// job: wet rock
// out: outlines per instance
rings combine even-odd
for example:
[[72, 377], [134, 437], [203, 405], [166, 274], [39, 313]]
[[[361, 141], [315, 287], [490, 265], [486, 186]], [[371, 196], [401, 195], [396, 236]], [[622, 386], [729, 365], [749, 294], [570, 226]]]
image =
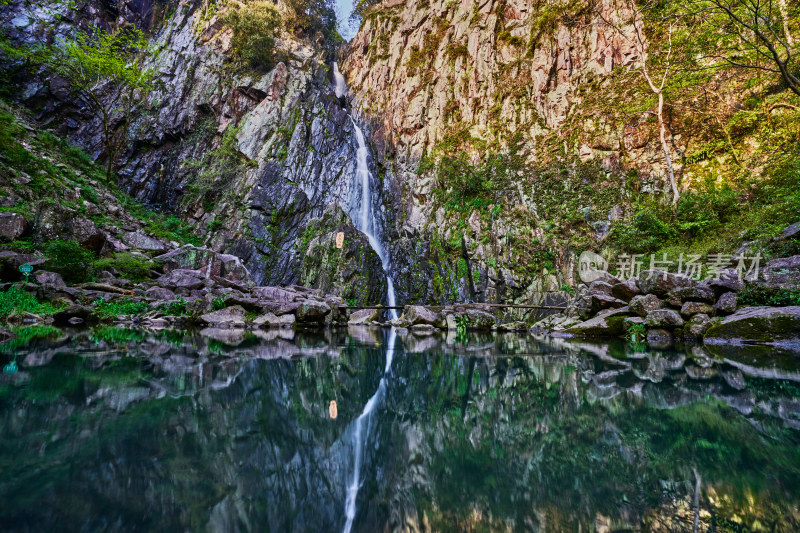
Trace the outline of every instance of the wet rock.
[[713, 367], [702, 367], [691, 364], [687, 364], [685, 368], [687, 374], [691, 379], [698, 380], [709, 380], [715, 378], [719, 373], [718, 369]]
[[150, 251], [161, 254], [168, 250], [168, 245], [160, 240], [159, 240], [148, 235], [142, 230], [136, 230], [138, 231], [126, 233], [122, 238], [122, 241], [131, 248], [147, 251]]
[[55, 288], [62, 288], [67, 286], [63, 279], [61, 275], [57, 273], [45, 271], [41, 271], [34, 273], [34, 280], [38, 283], [42, 285], [46, 285]]
[[158, 278], [155, 282], [160, 286], [174, 290], [177, 289], [197, 289], [204, 286], [206, 280], [203, 273], [196, 270], [176, 269]]
[[693, 339], [698, 339], [703, 337], [703, 336], [710, 327], [712, 322], [708, 314], [695, 314], [686, 324], [684, 328], [684, 338]]
[[200, 317], [200, 321], [206, 324], [213, 326], [242, 327], [245, 325], [245, 316], [246, 312], [244, 308], [240, 306], [233, 306], [221, 310], [205, 314]]
[[76, 317], [85, 320], [90, 317], [92, 310], [90, 307], [80, 305], [72, 305], [55, 313], [53, 316], [55, 323], [67, 323], [72, 318]]
[[478, 309], [468, 308], [460, 314], [467, 317], [468, 321], [468, 329], [482, 331], [490, 331], [496, 324], [495, 316], [485, 311]]
[[721, 295], [727, 292], [738, 292], [745, 286], [738, 272], [734, 269], [726, 269], [721, 271], [717, 277], [707, 281], [708, 285], [717, 295]]
[[734, 313], [738, 306], [738, 297], [736, 292], [727, 292], [720, 296], [714, 307], [716, 314], [721, 315], [728, 315]]
[[167, 288], [157, 286], [147, 289], [144, 293], [146, 297], [162, 301], [167, 301], [174, 300], [176, 297], [175, 293]]
[[626, 332], [635, 325], [645, 325], [645, 319], [639, 316], [634, 316], [632, 317], [625, 317], [623, 323], [623, 328]]
[[673, 341], [672, 333], [668, 330], [659, 328], [654, 328], [647, 331], [646, 339], [649, 344], [651, 344], [651, 348], [655, 348], [660, 349], [669, 347]]
[[7, 241], [12, 241], [16, 240], [24, 234], [27, 228], [27, 223], [24, 217], [16, 213], [2, 212], [0, 215], [0, 236], [4, 237]]
[[800, 287], [800, 255], [795, 256], [771, 260], [763, 268], [764, 285], [774, 288], [793, 288]]
[[703, 342], [709, 344], [719, 344], [751, 342], [800, 346], [800, 306], [793, 307], [750, 307], [744, 308], [714, 324], [707, 332]]
[[688, 318], [694, 315], [701, 314], [710, 315], [714, 315], [714, 307], [707, 303], [697, 302], [693, 302], [685, 302], [681, 308], [680, 313], [683, 317]]
[[629, 309], [634, 313], [644, 318], [650, 312], [654, 310], [661, 309], [665, 306], [664, 301], [652, 294], [645, 295], [638, 295], [633, 297], [629, 304]]
[[626, 302], [630, 302], [632, 298], [642, 293], [641, 292], [636, 281], [637, 280], [627, 280], [629, 281], [622, 282], [616, 285], [612, 286], [611, 295], [618, 299]]
[[656, 309], [647, 313], [645, 320], [648, 327], [653, 328], [679, 328], [684, 326], [684, 321], [677, 311], [668, 309]]
[[744, 377], [742, 373], [739, 369], [732, 368], [726, 368], [728, 369], [723, 369], [720, 373], [721, 376], [728, 385], [732, 388], [740, 391], [746, 389], [746, 382]]
[[642, 271], [639, 277], [638, 284], [640, 289], [643, 294], [654, 294], [661, 297], [665, 296], [671, 291], [681, 288], [695, 286], [696, 282], [687, 276], [656, 270]]

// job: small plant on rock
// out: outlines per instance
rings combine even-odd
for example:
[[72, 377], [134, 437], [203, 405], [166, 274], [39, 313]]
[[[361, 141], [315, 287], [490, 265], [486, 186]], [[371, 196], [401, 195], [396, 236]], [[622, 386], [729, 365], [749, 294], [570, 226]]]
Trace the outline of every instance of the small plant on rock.
[[215, 297], [212, 301], [212, 308], [215, 310], [221, 310], [227, 307], [224, 298], [219, 296]]
[[464, 344], [468, 343], [469, 316], [455, 316], [456, 328], [456, 341]]

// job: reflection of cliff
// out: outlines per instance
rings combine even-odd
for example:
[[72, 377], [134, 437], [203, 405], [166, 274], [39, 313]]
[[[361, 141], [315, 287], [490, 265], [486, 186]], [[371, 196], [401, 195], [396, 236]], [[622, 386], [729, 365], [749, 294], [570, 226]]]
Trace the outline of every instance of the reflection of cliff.
[[[800, 460], [796, 453], [800, 389], [794, 376], [771, 368], [772, 378], [760, 377], [731, 364], [711, 359], [701, 350], [626, 355], [624, 346], [513, 336], [474, 336], [466, 346], [446, 337], [399, 335], [392, 378], [367, 442], [355, 530], [434, 531], [492, 529], [523, 531], [623, 528], [665, 531], [691, 529], [694, 468], [702, 478], [701, 526], [737, 517], [748, 525], [757, 517], [780, 532], [795, 529]], [[80, 337], [21, 356], [20, 384], [0, 387], [0, 423], [4, 438], [0, 453], [0, 528], [19, 531], [53, 529], [56, 524], [84, 524], [89, 530], [202, 530], [333, 531], [341, 528], [352, 457], [352, 423], [375, 390], [383, 370], [382, 331], [365, 329], [307, 337], [299, 334], [260, 340], [242, 332], [226, 339], [189, 335], [168, 338], [163, 333], [127, 341]], [[339, 418], [331, 421], [326, 408], [332, 399], [338, 402]]]

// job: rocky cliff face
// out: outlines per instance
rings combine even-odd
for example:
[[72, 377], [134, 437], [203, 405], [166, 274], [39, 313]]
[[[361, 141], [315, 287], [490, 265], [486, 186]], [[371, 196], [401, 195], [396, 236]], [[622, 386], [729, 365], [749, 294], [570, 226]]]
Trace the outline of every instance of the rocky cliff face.
[[[45, 10], [20, 0], [12, 3], [0, 16], [15, 43], [30, 43], [42, 39], [42, 20], [55, 24], [56, 34], [65, 34], [76, 25], [106, 27], [133, 23], [149, 30], [154, 48], [158, 51], [147, 65], [157, 73], [157, 83], [136, 111], [136, 118], [128, 133], [131, 141], [117, 162], [122, 185], [139, 200], [177, 212], [209, 236], [207, 245], [242, 257], [258, 284], [288, 284], [298, 282], [304, 274], [301, 269], [307, 243], [316, 236], [306, 232], [308, 221], [321, 216], [326, 205], [338, 204], [351, 216], [360, 200], [360, 184], [355, 178], [356, 143], [353, 124], [342, 101], [331, 88], [329, 55], [323, 44], [284, 33], [277, 38], [277, 64], [266, 73], [237, 67], [230, 62], [231, 29], [223, 23], [224, 12], [205, 2], [129, 2], [109, 7], [101, 2], [81, 2], [74, 11], [63, 10], [64, 22], [54, 22], [60, 8]], [[42, 123], [91, 151], [98, 159], [104, 157], [97, 119], [71, 95], [62, 80], [46, 76], [44, 70], [36, 77], [19, 76], [21, 102], [37, 109]], [[383, 198], [390, 192], [388, 182], [372, 196], [378, 234], [383, 234]], [[216, 160], [225, 157], [234, 161], [232, 172], [217, 173]], [[377, 272], [365, 271], [366, 279], [383, 279], [379, 260], [366, 260], [365, 265], [378, 265]], [[192, 195], [202, 185], [214, 189], [215, 195]], [[212, 176], [210, 185], [197, 182], [204, 171]], [[106, 99], [117, 98], [113, 88], [108, 89]], [[341, 224], [354, 228], [349, 218]], [[368, 247], [363, 254], [375, 254]]]

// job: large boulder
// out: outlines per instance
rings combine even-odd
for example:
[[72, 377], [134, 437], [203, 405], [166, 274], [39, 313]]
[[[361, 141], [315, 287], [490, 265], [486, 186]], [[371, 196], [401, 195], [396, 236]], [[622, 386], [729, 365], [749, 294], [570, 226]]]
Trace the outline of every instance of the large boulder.
[[763, 270], [764, 284], [770, 287], [777, 288], [793, 288], [800, 287], [800, 255], [795, 256], [771, 260], [764, 266]]
[[706, 332], [711, 327], [712, 323], [710, 317], [706, 314], [695, 314], [686, 324], [684, 328], [684, 338], [691, 339], [695, 339], [702, 338]]
[[443, 322], [442, 317], [437, 313], [424, 306], [409, 305], [405, 306], [401, 320], [404, 326], [409, 327], [420, 324], [427, 324], [439, 327], [444, 325]]
[[638, 284], [640, 289], [643, 294], [654, 294], [660, 297], [664, 297], [671, 291], [680, 288], [696, 286], [697, 282], [687, 276], [658, 270], [648, 270], [640, 273]]
[[146, 297], [157, 300], [164, 301], [170, 301], [175, 299], [175, 293], [169, 289], [162, 287], [157, 286], [147, 289], [144, 293]]
[[27, 228], [27, 224], [25, 218], [17, 213], [3, 212], [0, 215], [0, 236], [9, 241], [14, 241], [23, 235]]
[[704, 341], [709, 344], [722, 344], [754, 342], [785, 345], [800, 348], [800, 305], [791, 307], [750, 307], [744, 308], [714, 324], [706, 333]]
[[76, 241], [85, 247], [98, 252], [102, 250], [106, 241], [106, 234], [96, 226], [96, 224], [87, 218], [78, 216], [67, 221], [65, 227], [70, 238]]
[[714, 307], [716, 314], [721, 315], [728, 315], [733, 313], [736, 311], [738, 304], [738, 297], [736, 292], [728, 292], [721, 295], [715, 304]]
[[177, 269], [188, 270], [196, 270], [202, 272], [207, 278], [221, 278], [247, 285], [253, 285], [252, 276], [239, 258], [233, 255], [221, 254], [207, 248], [202, 248], [191, 245], [186, 245], [177, 249], [154, 258], [155, 262], [162, 265], [167, 273]]
[[651, 311], [664, 308], [665, 302], [653, 294], [648, 294], [646, 295], [637, 295], [632, 298], [629, 304], [630, 311], [644, 318]]
[[240, 306], [232, 306], [221, 310], [205, 314], [200, 317], [200, 322], [217, 327], [223, 326], [228, 327], [243, 327], [245, 324], [245, 317], [246, 311]]
[[695, 315], [700, 314], [710, 315], [714, 313], [714, 307], [707, 303], [701, 302], [685, 302], [681, 308], [680, 313], [682, 316], [688, 318]]
[[668, 309], [656, 309], [648, 313], [645, 319], [646, 324], [650, 328], [662, 328], [666, 329], [673, 328], [680, 328], [684, 326], [684, 320], [677, 311]]
[[60, 274], [54, 272], [44, 271], [34, 272], [34, 280], [41, 285], [43, 285], [54, 288], [63, 288], [67, 286]]
[[290, 327], [294, 325], [295, 321], [295, 315], [289, 314], [278, 316], [270, 312], [264, 314], [259, 316], [253, 321], [253, 325], [266, 328], [281, 327]]
[[686, 287], [675, 289], [669, 292], [667, 296], [667, 302], [679, 308], [684, 303], [688, 301], [697, 302], [701, 302], [711, 304], [715, 303], [716, 299], [714, 291], [709, 287], [701, 284], [693, 287]]
[[331, 307], [327, 304], [323, 302], [314, 300], [306, 300], [301, 302], [295, 313], [296, 322], [299, 324], [308, 325], [317, 325], [325, 323], [325, 319], [331, 312]]
[[364, 325], [379, 321], [383, 311], [379, 309], [361, 309], [350, 314], [348, 318], [348, 325]]
[[480, 309], [468, 308], [462, 312], [462, 316], [466, 316], [468, 321], [468, 329], [472, 330], [487, 331], [491, 330], [496, 324], [496, 320], [494, 316], [488, 312]]
[[642, 293], [641, 292], [636, 281], [632, 279], [612, 286], [611, 295], [612, 296], [618, 299], [626, 302], [630, 302], [632, 298]]
[[598, 316], [571, 327], [565, 331], [569, 334], [590, 337], [614, 337], [621, 336], [625, 333], [624, 324], [626, 316], [615, 314]]
[[738, 272], [734, 269], [725, 269], [719, 273], [717, 277], [707, 280], [708, 285], [718, 296], [727, 292], [738, 292], [745, 286]]

